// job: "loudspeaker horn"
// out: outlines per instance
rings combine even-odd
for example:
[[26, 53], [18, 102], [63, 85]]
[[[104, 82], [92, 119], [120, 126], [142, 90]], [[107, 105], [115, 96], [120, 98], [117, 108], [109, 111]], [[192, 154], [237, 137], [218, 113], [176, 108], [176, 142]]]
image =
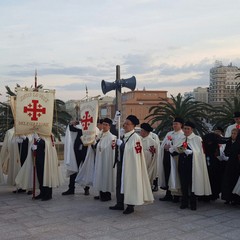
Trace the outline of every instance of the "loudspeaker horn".
[[121, 79], [120, 82], [121, 87], [125, 87], [131, 89], [133, 91], [135, 89], [136, 85], [136, 80], [135, 76], [130, 77], [132, 78], [125, 79]]
[[102, 80], [101, 84], [101, 88], [104, 95], [105, 94], [110, 91], [113, 90], [117, 89], [116, 88], [116, 82], [107, 82], [104, 80]]

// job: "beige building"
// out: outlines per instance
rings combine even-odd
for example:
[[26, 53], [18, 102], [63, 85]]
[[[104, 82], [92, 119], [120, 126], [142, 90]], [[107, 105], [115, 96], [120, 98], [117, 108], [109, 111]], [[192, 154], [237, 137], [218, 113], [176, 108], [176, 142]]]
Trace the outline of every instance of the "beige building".
[[208, 93], [209, 89], [208, 87], [204, 88], [200, 87], [196, 87], [198, 88], [193, 89], [193, 93], [192, 94], [195, 100], [201, 102], [208, 103]]
[[240, 84], [240, 78], [235, 79], [236, 75], [240, 73], [240, 69], [237, 67], [230, 64], [227, 66], [223, 66], [221, 62], [216, 62], [215, 66], [214, 67], [210, 69], [210, 76], [209, 97], [209, 103], [213, 105], [220, 105], [224, 103], [224, 99], [228, 100], [235, 96], [236, 96], [236, 87], [239, 82]]
[[[122, 110], [122, 114], [121, 119], [123, 124], [124, 118], [125, 120], [128, 115], [135, 115], [139, 118], [140, 122], [141, 123], [146, 122], [145, 118], [148, 114], [149, 116], [149, 111], [150, 107], [158, 105], [162, 98], [165, 99], [167, 98], [167, 91], [144, 90], [143, 90], [134, 90], [136, 91], [131, 91], [124, 93], [122, 93], [122, 104], [121, 106]], [[115, 107], [114, 105], [110, 106], [109, 104], [108, 109], [109, 117], [113, 118], [115, 113]], [[155, 127], [154, 125], [153, 128]]]

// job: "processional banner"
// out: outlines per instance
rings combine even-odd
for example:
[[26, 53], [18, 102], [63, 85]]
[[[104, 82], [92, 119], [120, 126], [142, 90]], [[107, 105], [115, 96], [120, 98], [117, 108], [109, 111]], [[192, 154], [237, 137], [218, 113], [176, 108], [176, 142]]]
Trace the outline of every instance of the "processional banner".
[[92, 144], [95, 140], [96, 130], [98, 114], [98, 101], [96, 100], [92, 100], [94, 101], [88, 101], [81, 103], [80, 110], [80, 116], [82, 128], [83, 135], [81, 139], [84, 145], [88, 145]]
[[54, 108], [55, 90], [50, 90], [38, 89], [38, 92], [34, 89], [18, 88], [17, 91], [16, 101], [15, 118], [15, 135], [23, 135], [35, 133], [41, 134], [47, 136], [51, 135], [52, 130], [53, 114]]

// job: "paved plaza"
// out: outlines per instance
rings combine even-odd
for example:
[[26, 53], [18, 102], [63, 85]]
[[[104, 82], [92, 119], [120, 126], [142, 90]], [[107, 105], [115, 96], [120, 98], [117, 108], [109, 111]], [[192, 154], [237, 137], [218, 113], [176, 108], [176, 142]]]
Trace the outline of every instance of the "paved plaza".
[[0, 186], [0, 240], [10, 239], [21, 240], [33, 239], [70, 240], [84, 239], [113, 240], [127, 239], [134, 240], [155, 240], [159, 239], [178, 240], [197, 240], [201, 239], [216, 240], [224, 240], [228, 239], [235, 240], [240, 240], [240, 206], [227, 206], [220, 200], [210, 203], [199, 202], [197, 211], [192, 211], [188, 209], [183, 210], [179, 209], [179, 205], [175, 203], [165, 202], [157, 200], [165, 194], [162, 190], [154, 193], [155, 201], [153, 204], [144, 206], [136, 206], [134, 214], [125, 215], [120, 211], [109, 210], [108, 207], [115, 204], [115, 195], [111, 202], [101, 202], [92, 198], [97, 194], [90, 189], [90, 196], [85, 196], [82, 188], [76, 185], [76, 195], [62, 196], [61, 193], [67, 189], [68, 182], [67, 179], [65, 184], [57, 189], [53, 189], [53, 199], [49, 201], [32, 200], [30, 196], [25, 193], [15, 194], [11, 192], [16, 188], [7, 186]]

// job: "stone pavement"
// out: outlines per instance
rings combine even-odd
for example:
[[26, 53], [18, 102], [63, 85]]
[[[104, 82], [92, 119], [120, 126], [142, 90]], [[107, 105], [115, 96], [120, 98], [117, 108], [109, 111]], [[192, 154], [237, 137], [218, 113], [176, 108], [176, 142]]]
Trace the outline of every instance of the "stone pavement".
[[188, 209], [183, 210], [179, 209], [179, 205], [175, 203], [165, 202], [161, 202], [157, 199], [165, 193], [159, 190], [155, 195], [155, 200], [154, 204], [143, 206], [137, 206], [134, 213], [129, 215], [125, 215], [120, 211], [109, 210], [108, 207], [115, 204], [115, 196], [111, 202], [102, 202], [92, 199], [95, 194], [90, 188], [90, 196], [84, 196], [84, 190], [79, 186], [76, 187], [76, 195], [62, 196], [61, 193], [67, 189], [67, 180], [65, 185], [53, 190], [53, 199], [49, 201], [43, 202], [39, 200], [32, 200], [30, 196], [25, 193], [17, 194], [12, 193], [14, 187], [4, 186], [0, 186], [0, 240], [10, 239], [21, 240], [33, 239], [70, 240], [84, 239], [113, 240], [125, 239], [138, 240], [155, 240], [159, 239], [176, 240], [198, 240], [202, 239], [219, 240], [224, 240], [228, 239], [235, 240], [240, 240], [240, 206], [237, 207], [224, 205], [220, 200], [210, 203], [199, 202], [197, 211], [192, 211]]

